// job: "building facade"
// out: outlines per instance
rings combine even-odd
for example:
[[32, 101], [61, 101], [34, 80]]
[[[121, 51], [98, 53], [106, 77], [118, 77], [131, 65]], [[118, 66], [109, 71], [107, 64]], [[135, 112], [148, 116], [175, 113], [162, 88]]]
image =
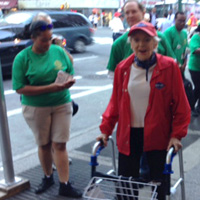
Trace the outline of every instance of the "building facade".
[[98, 9], [98, 12], [101, 13], [107, 10], [108, 11], [114, 11], [118, 9], [119, 7], [120, 1], [118, 0], [66, 0], [68, 1], [64, 0], [18, 0], [18, 7], [20, 10], [29, 9], [60, 9], [64, 4], [64, 9], [75, 10], [78, 12], [80, 12], [87, 16], [89, 16], [90, 13], [91, 15], [93, 8]]

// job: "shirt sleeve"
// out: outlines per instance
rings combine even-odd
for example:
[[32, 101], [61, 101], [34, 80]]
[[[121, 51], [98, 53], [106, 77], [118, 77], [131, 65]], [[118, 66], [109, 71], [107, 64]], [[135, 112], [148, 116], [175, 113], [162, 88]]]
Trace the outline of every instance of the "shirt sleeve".
[[123, 56], [122, 58], [123, 53], [121, 51], [121, 47], [117, 47], [119, 46], [118, 41], [117, 39], [113, 44], [112, 46], [110, 55], [109, 60], [107, 67], [107, 68], [109, 71], [113, 71], [114, 72], [117, 65], [122, 59], [123, 61]]
[[186, 136], [188, 128], [190, 121], [191, 115], [191, 111], [190, 106], [188, 102], [184, 87], [182, 78], [181, 73], [177, 64], [175, 63], [174, 62], [173, 71], [173, 78], [172, 76], [173, 86], [172, 90], [173, 92], [172, 112], [173, 113], [172, 132], [171, 137], [174, 137], [180, 139]]
[[161, 21], [157, 23], [157, 28], [160, 29], [162, 28], [163, 23]]
[[69, 56], [67, 54], [65, 49], [61, 48], [62, 50], [61, 49], [64, 61], [66, 63], [67, 69], [66, 67], [66, 72], [72, 75], [74, 75], [74, 70], [72, 62], [70, 60]]
[[120, 77], [121, 77], [121, 73], [122, 74], [119, 68], [117, 68], [115, 72], [114, 80], [113, 85], [113, 89], [112, 93], [111, 98], [107, 107], [105, 111], [102, 116], [102, 122], [100, 126], [99, 127], [101, 131], [101, 133], [108, 135], [111, 135], [115, 126], [118, 121], [119, 115], [119, 103], [120, 105], [119, 99], [122, 95], [121, 90], [122, 92], [122, 82], [123, 82]]
[[26, 67], [23, 54], [21, 53], [19, 53], [15, 58], [13, 63], [12, 72], [12, 81], [13, 89], [16, 90], [23, 88], [24, 86], [28, 84], [27, 80], [25, 76], [25, 69]]
[[197, 38], [200, 36], [194, 35], [193, 35], [191, 39], [189, 47], [190, 47], [190, 53], [193, 54], [200, 46], [200, 40]]
[[[164, 34], [160, 33], [159, 33], [158, 37], [159, 36], [161, 40], [160, 42], [163, 47], [165, 50], [165, 54], [163, 54], [169, 57], [171, 57], [175, 59], [176, 57], [173, 51], [172, 50], [172, 49], [167, 40]], [[158, 50], [159, 52], [159, 49]]]
[[169, 28], [165, 30], [164, 35], [170, 46], [172, 47], [172, 42], [173, 44], [170, 32], [171, 28]]

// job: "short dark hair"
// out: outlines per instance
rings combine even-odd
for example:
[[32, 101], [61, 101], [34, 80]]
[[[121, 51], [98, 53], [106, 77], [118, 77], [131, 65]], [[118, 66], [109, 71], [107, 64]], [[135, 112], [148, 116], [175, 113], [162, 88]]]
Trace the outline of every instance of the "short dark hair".
[[142, 4], [136, 0], [127, 0], [123, 6], [123, 11], [124, 9], [124, 8], [127, 4], [131, 2], [135, 2], [138, 6], [138, 7], [143, 13], [145, 10], [145, 9], [143, 5], [144, 4]]
[[164, 16], [166, 19], [168, 15], [169, 14], [165, 12], [164, 15]]
[[181, 11], [177, 11], [179, 12], [176, 12], [175, 16], [175, 20], [177, 18], [178, 14], [183, 15], [185, 15], [185, 13]]

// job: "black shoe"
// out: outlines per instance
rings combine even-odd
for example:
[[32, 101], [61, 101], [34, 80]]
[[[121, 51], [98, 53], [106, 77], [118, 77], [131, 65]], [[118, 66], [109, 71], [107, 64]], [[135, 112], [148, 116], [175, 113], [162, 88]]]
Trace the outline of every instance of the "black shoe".
[[82, 197], [82, 193], [78, 190], [72, 187], [70, 183], [68, 181], [67, 185], [64, 183], [60, 183], [59, 194], [59, 195], [69, 197], [78, 198]]
[[198, 105], [196, 108], [196, 112], [200, 115], [200, 107]]
[[42, 180], [41, 184], [36, 188], [35, 193], [38, 194], [39, 194], [45, 191], [49, 188], [54, 184], [53, 173], [48, 179], [45, 175], [44, 178]]
[[72, 116], [74, 116], [78, 111], [79, 107], [77, 103], [75, 103], [72, 99], [72, 109], [73, 107]]
[[191, 111], [191, 115], [194, 117], [198, 117], [200, 115], [198, 113], [195, 109]]

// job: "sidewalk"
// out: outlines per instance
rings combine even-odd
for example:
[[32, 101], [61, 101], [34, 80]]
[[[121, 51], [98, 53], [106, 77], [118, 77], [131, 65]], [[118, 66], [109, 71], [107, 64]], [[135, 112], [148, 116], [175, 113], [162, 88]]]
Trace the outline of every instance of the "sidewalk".
[[[31, 188], [11, 198], [7, 198], [10, 200], [60, 200], [69, 199], [58, 195], [58, 191], [59, 185], [58, 175], [56, 171], [54, 171], [54, 175], [55, 183], [48, 191], [40, 195], [36, 195], [34, 192], [34, 188], [40, 183], [41, 179], [43, 176], [42, 170], [40, 166], [38, 166], [21, 174], [24, 178], [26, 178], [30, 180]], [[73, 162], [70, 167], [70, 180], [72, 183], [74, 187], [78, 188], [82, 191], [84, 191], [84, 189], [87, 185], [90, 179], [90, 167], [87, 161], [80, 160], [76, 159], [73, 159]], [[103, 167], [105, 171], [105, 167]]]
[[[90, 180], [91, 176], [91, 166], [89, 165], [91, 152], [91, 147], [94, 145], [95, 141], [92, 141], [92, 142], [74, 150], [69, 153], [70, 158], [72, 159], [72, 163], [70, 165], [70, 180], [72, 183], [74, 187], [79, 189], [83, 192], [85, 187], [86, 187]], [[42, 176], [43, 178], [43, 173], [41, 168], [40, 165], [37, 166], [18, 175], [28, 179], [29, 179], [31, 186], [31, 188], [19, 194], [14, 196], [15, 197], [8, 198], [8, 200], [58, 200], [71, 199], [69, 198], [63, 197], [58, 195], [59, 182], [58, 177], [57, 171], [54, 171], [54, 175], [55, 183], [48, 191], [40, 195], [36, 195], [34, 192], [35, 187], [40, 183]], [[101, 163], [98, 169], [100, 171], [104, 173], [111, 169], [111, 159], [107, 157], [103, 159], [99, 158], [97, 162]], [[103, 155], [110, 155], [110, 148], [106, 148], [102, 154]]]
[[[200, 143], [200, 135], [198, 122], [200, 118], [195, 118], [197, 119], [192, 119], [192, 123], [187, 137], [187, 141], [183, 140], [184, 149], [183, 153], [185, 173], [185, 178], [186, 200], [200, 200], [200, 172], [200, 160], [198, 155]], [[82, 192], [88, 183], [91, 177], [91, 168], [89, 164], [92, 146], [94, 145], [95, 131], [98, 132], [96, 128], [95, 128], [87, 135], [93, 135], [86, 139], [88, 140], [80, 145], [80, 141], [83, 141], [84, 134], [79, 135], [71, 140], [72, 146], [68, 147], [70, 148], [69, 155], [72, 159], [72, 163], [70, 166], [70, 181], [74, 182], [74, 187], [79, 188]], [[46, 192], [40, 195], [36, 195], [34, 192], [34, 188], [39, 184], [43, 175], [40, 165], [38, 165], [33, 168], [23, 172], [18, 175], [30, 180], [31, 188], [15, 196], [7, 199], [10, 200], [58, 200], [71, 199], [64, 197], [58, 195], [58, 191], [59, 183], [58, 178], [57, 171], [54, 172], [55, 184]], [[112, 168], [111, 161], [111, 151], [109, 146], [106, 149], [102, 151], [101, 155], [98, 160], [100, 165], [97, 170], [105, 173]], [[176, 156], [173, 166], [173, 170], [175, 171], [175, 175], [176, 176], [172, 175], [172, 183], [178, 176], [178, 169], [177, 160], [178, 156]], [[178, 189], [177, 193], [170, 199], [175, 200], [181, 200], [180, 189]], [[23, 163], [24, 165], [27, 163]]]

